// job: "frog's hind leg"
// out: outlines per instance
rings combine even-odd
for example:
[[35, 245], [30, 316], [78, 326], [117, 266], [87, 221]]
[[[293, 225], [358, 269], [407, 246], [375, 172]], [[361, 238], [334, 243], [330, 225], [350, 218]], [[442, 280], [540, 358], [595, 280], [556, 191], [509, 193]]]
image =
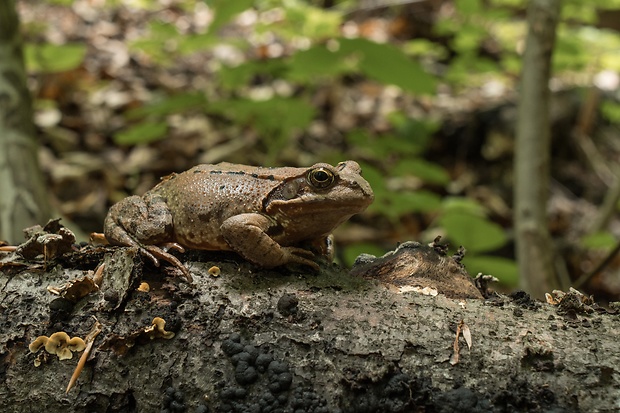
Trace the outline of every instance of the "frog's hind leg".
[[137, 241], [120, 227], [114, 227], [111, 231], [115, 232], [114, 245], [118, 245], [134, 247], [138, 248], [140, 252], [150, 260], [156, 267], [160, 266], [160, 259], [168, 262], [175, 266], [181, 270], [186, 280], [190, 283], [193, 281], [192, 277], [189, 271], [178, 258], [167, 252], [169, 250], [175, 250], [181, 252], [185, 251], [183, 247], [176, 243], [163, 244], [161, 248], [154, 245], [146, 245]]
[[[104, 223], [104, 231], [106, 239], [113, 245], [137, 247], [141, 253], [153, 262], [155, 266], [159, 266], [159, 259], [167, 261], [180, 269], [187, 280], [192, 283], [192, 277], [186, 267], [175, 257], [167, 252], [170, 248], [184, 253], [183, 247], [176, 243], [166, 241], [173, 239], [172, 231], [173, 225], [172, 216], [169, 211], [164, 198], [156, 194], [148, 194], [143, 197], [133, 196], [127, 198], [112, 206]], [[161, 248], [155, 245], [161, 245]]]

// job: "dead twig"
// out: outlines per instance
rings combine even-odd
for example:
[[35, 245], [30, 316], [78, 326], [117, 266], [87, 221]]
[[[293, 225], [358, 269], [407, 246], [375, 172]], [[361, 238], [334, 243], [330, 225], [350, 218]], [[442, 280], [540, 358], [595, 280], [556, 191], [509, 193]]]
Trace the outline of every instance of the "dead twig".
[[96, 318], [95, 323], [85, 340], [86, 344], [86, 347], [73, 373], [68, 385], [66, 389], [67, 394], [74, 385], [75, 385], [91, 352], [95, 339], [102, 330], [102, 326]]

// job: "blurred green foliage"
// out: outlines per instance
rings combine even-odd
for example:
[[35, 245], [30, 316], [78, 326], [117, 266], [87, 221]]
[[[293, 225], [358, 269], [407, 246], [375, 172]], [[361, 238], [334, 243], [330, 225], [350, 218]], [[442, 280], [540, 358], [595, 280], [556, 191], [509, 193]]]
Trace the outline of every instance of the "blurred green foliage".
[[83, 61], [86, 54], [86, 46], [82, 44], [76, 44], [68, 43], [60, 45], [27, 43], [24, 47], [24, 59], [28, 70], [32, 72], [45, 73], [61, 72], [71, 70], [77, 68]]
[[611, 233], [607, 231], [603, 231], [590, 234], [581, 239], [581, 243], [583, 247], [591, 249], [598, 249], [609, 250], [615, 246], [618, 242], [617, 238]]
[[[444, 43], [421, 38], [397, 43], [379, 43], [369, 39], [344, 37], [340, 30], [350, 11], [359, 5], [354, 1], [336, 1], [333, 7], [325, 10], [316, 2], [297, 0], [207, 0], [206, 4], [215, 14], [206, 31], [186, 33], [174, 24], [157, 16], [158, 1], [142, 0], [132, 4], [155, 12], [146, 32], [131, 44], [131, 52], [146, 56], [155, 65], [174, 66], [178, 57], [210, 50], [225, 45], [245, 56], [234, 63], [225, 59], [204, 62], [215, 72], [209, 90], [158, 90], [154, 100], [127, 113], [129, 126], [113, 135], [117, 145], [143, 145], [166, 137], [168, 133], [167, 119], [170, 115], [192, 111], [218, 117], [242, 129], [251, 128], [261, 137], [267, 164], [279, 164], [278, 156], [298, 132], [307, 129], [320, 114], [312, 102], [313, 92], [320, 87], [340, 84], [343, 78], [367, 79], [383, 85], [392, 85], [409, 94], [421, 97], [435, 94], [439, 80], [455, 90], [479, 86], [492, 79], [514, 88], [521, 66], [521, 56], [526, 28], [522, 14], [527, 0], [454, 0], [454, 13], [441, 13], [434, 25], [434, 34], [448, 40]], [[517, 285], [514, 261], [492, 256], [493, 252], [505, 247], [508, 242], [506, 231], [492, 220], [481, 205], [467, 198], [444, 196], [453, 177], [445, 168], [423, 157], [439, 125], [435, 119], [416, 118], [396, 111], [387, 116], [392, 129], [380, 134], [361, 129], [349, 130], [343, 137], [346, 148], [342, 153], [333, 150], [315, 154], [317, 159], [333, 162], [351, 158], [359, 160], [377, 198], [368, 211], [395, 225], [409, 214], [427, 214], [432, 223], [428, 233], [440, 231], [454, 247], [462, 244], [469, 252], [464, 261], [473, 274], [480, 272], [493, 274], [510, 286]], [[595, 73], [603, 69], [620, 70], [620, 36], [588, 25], [595, 21], [595, 8], [620, 8], [620, 0], [566, 0], [563, 10], [564, 22], [560, 26], [553, 64], [556, 73]], [[27, 43], [25, 50], [26, 63], [32, 72], [59, 72], [73, 69], [82, 64], [86, 53], [85, 45], [68, 43], [61, 45]], [[225, 29], [234, 18], [251, 8], [263, 14], [254, 24], [251, 37], [230, 36]], [[268, 44], [273, 38], [285, 44], [300, 44], [275, 57], [247, 53], [261, 43]], [[248, 93], [258, 78], [264, 84], [280, 81], [288, 85], [284, 92], [274, 89], [261, 97]], [[384, 251], [375, 245], [359, 244], [346, 249], [346, 261], [363, 251], [380, 255]], [[620, 119], [620, 105], [606, 102], [602, 110], [605, 117], [615, 123]], [[612, 242], [608, 237], [593, 236], [583, 242], [592, 248]], [[176, 1], [176, 6], [191, 10], [200, 0]], [[52, 4], [71, 5], [69, 0], [46, 0]], [[107, 2], [107, 7], [115, 7], [118, 1]], [[483, 48], [494, 53], [481, 53]]]

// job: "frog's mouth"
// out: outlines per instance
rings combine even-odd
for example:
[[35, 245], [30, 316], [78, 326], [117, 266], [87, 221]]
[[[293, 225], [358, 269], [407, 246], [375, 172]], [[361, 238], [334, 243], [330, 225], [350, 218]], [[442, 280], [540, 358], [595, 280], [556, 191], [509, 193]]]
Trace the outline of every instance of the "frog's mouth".
[[267, 207], [267, 212], [281, 213], [289, 217], [298, 216], [304, 216], [313, 214], [324, 215], [331, 213], [338, 216], [345, 215], [350, 216], [362, 212], [373, 202], [374, 196], [360, 197], [359, 195], [355, 197], [334, 197], [327, 194], [305, 194], [286, 201], [280, 200], [273, 200]]

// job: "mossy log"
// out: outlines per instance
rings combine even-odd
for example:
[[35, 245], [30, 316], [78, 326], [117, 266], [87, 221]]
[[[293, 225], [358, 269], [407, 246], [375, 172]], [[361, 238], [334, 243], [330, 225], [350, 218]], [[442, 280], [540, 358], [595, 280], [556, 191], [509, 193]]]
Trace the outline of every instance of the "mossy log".
[[[158, 269], [142, 259], [138, 251], [126, 248], [90, 247], [36, 265], [20, 263], [6, 256], [0, 262], [0, 398], [3, 412], [157, 412], [605, 412], [620, 409], [619, 316], [578, 298], [569, 308], [531, 301], [524, 293], [505, 296], [490, 293], [489, 298], [448, 298], [449, 292], [418, 282], [420, 273], [412, 273], [409, 282], [402, 276], [411, 265], [423, 268], [422, 272], [461, 277], [455, 286], [469, 284], [459, 263], [439, 249], [413, 243], [381, 261], [364, 259], [353, 274], [335, 265], [323, 264], [320, 273], [286, 269], [265, 271], [227, 254], [189, 252], [182, 256], [194, 276], [193, 285], [182, 281], [177, 269], [164, 264]], [[97, 322], [100, 330], [74, 388], [65, 392], [81, 353], [63, 361], [42, 349], [32, 354], [28, 347], [37, 337], [63, 331], [72, 337], [86, 337]], [[107, 262], [101, 288], [93, 287], [91, 270], [101, 261]], [[391, 278], [379, 267], [401, 272], [401, 276]], [[166, 321], [156, 328], [155, 318]]]

